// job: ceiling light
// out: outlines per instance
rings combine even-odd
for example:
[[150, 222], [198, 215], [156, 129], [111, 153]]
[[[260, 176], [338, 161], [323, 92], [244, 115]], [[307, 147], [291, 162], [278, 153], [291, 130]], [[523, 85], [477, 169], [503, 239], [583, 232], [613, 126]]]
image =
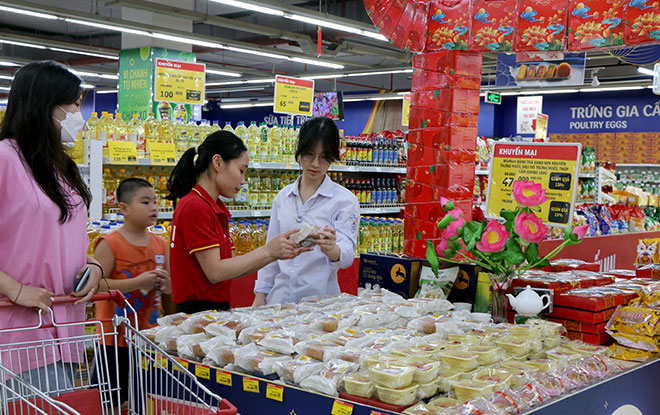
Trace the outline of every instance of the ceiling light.
[[94, 27], [105, 29], [112, 30], [144, 36], [152, 36], [152, 34], [145, 31], [128, 28], [113, 25], [109, 24], [85, 21], [76, 19], [66, 18], [64, 20], [70, 23], [89, 26]]
[[108, 79], [118, 80], [119, 76], [118, 75], [106, 74], [97, 73], [82, 71], [74, 70], [70, 71], [80, 76], [87, 77], [94, 77]]
[[594, 88], [580, 89], [579, 92], [597, 92], [614, 91], [635, 90], [643, 89], [645, 87], [643, 86], [623, 86], [619, 87], [612, 87], [598, 88]]
[[236, 52], [243, 53], [251, 54], [259, 56], [267, 57], [275, 59], [286, 59], [289, 57], [281, 55], [278, 55], [271, 53], [254, 50], [235, 47], [227, 46], [225, 49]]
[[20, 46], [33, 48], [40, 49], [46, 49], [46, 47], [41, 45], [25, 43], [23, 42], [14, 41], [10, 40], [0, 39], [0, 43], [15, 45]]
[[231, 104], [221, 104], [220, 107], [222, 109], [232, 109], [243, 108], [256, 107], [273, 106], [273, 102], [271, 101], [272, 102], [257, 103], [253, 103]]
[[12, 88], [8, 87], [0, 87], [0, 90], [7, 91], [8, 91]]
[[210, 1], [238, 8], [250, 10], [257, 12], [281, 17], [285, 15], [283, 11], [275, 9], [267, 7], [260, 6], [248, 3], [232, 0], [208, 0]]
[[374, 97], [373, 97], [369, 99], [373, 101], [390, 100], [399, 100], [403, 99], [403, 96], [399, 96], [401, 95], [397, 96], [392, 96]]
[[544, 90], [533, 90], [521, 91], [520, 94], [523, 95], [547, 94], [571, 93], [579, 92], [578, 91], [578, 89], [563, 89], [551, 90], [553, 89], [548, 90], [542, 89]]
[[369, 72], [365, 72], [359, 73], [361, 72], [353, 73], [348, 73], [344, 76], [349, 77], [368, 76], [379, 75], [391, 74], [404, 73], [412, 73], [414, 69], [402, 69], [398, 70], [382, 71]]
[[383, 35], [379, 33], [375, 32], [367, 31], [365, 30], [360, 33], [360, 34], [366, 37], [369, 37], [378, 40], [384, 41], [388, 41], [388, 39]]
[[14, 78], [13, 76], [1, 75], [0, 74], [0, 79], [11, 80], [15, 79]]
[[207, 74], [211, 74], [223, 76], [235, 77], [239, 77], [243, 76], [239, 73], [233, 72], [228, 72], [219, 70], [209, 69], [207, 67], [206, 72]]
[[0, 6], [0, 11], [4, 11], [8, 12], [36, 17], [54, 20], [59, 18], [54, 15], [43, 13], [24, 10], [13, 8], [15, 7]]
[[[262, 91], [265, 90], [265, 87], [254, 87], [250, 86], [248, 87], [242, 87], [225, 89], [217, 90], [207, 90], [206, 93], [207, 95], [214, 94], [218, 94], [236, 92], [258, 91]], [[244, 100], [244, 97], [240, 99]]]
[[99, 90], [95, 92], [98, 94], [105, 94], [118, 93], [118, 90], [116, 89], [112, 89], [108, 90]]
[[500, 95], [503, 96], [509, 96], [516, 95], [520, 94], [520, 91], [507, 91], [503, 92], [500, 92]]
[[401, 91], [403, 92], [398, 92], [397, 95], [407, 95], [411, 93], [411, 91]]
[[146, 36], [150, 36], [154, 38], [175, 42], [194, 45], [199, 46], [207, 47], [217, 49], [223, 49], [226, 47], [219, 43], [189, 38], [176, 35], [170, 35], [165, 33], [155, 32], [147, 33], [146, 32]]
[[290, 58], [290, 60], [297, 62], [302, 63], [320, 66], [326, 67], [334, 69], [343, 69], [345, 65], [331, 63], [318, 60], [305, 58], [295, 57]]
[[5, 61], [0, 61], [0, 66], [20, 66], [22, 65], [13, 62]]
[[343, 102], [354, 102], [370, 100], [367, 98], [357, 98], [349, 99], [351, 98], [347, 98], [343, 99]]
[[94, 85], [88, 84], [83, 83], [82, 85], [81, 83], [81, 87], [85, 89], [94, 89], [95, 87]]
[[286, 18], [310, 24], [317, 26], [320, 26], [336, 30], [343, 31], [356, 34], [361, 34], [362, 30], [357, 28], [347, 26], [338, 24], [315, 18], [294, 14], [286, 14], [285, 16]]
[[650, 69], [642, 67], [638, 67], [637, 70], [640, 73], [651, 76], [654, 76], [654, 71]]
[[216, 82], [206, 83], [206, 87], [216, 86], [235, 85], [247, 84], [268, 83], [274, 83], [276, 79], [272, 78], [268, 78], [264, 79], [250, 79], [244, 80], [230, 81]]
[[120, 57], [116, 56], [104, 54], [92, 52], [87, 52], [70, 49], [61, 48], [53, 47], [47, 47], [48, 50], [68, 53], [75, 54], [97, 57], [114, 60], [118, 60], [119, 58]]
[[300, 79], [311, 80], [328, 79], [341, 78], [345, 76], [345, 74], [338, 74], [318, 75], [304, 76]]

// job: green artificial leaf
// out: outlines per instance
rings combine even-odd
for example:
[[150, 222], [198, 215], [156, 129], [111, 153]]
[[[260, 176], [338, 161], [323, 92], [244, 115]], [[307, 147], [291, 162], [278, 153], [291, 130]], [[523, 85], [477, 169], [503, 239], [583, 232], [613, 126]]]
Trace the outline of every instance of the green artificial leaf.
[[436, 100], [440, 94], [440, 90], [436, 89], [435, 91], [434, 89], [433, 96]]
[[439, 229], [446, 229], [454, 220], [451, 214], [446, 214], [440, 222], [438, 222], [438, 225], [437, 225]]
[[488, 225], [488, 219], [485, 219], [481, 222], [479, 230], [479, 235], [482, 235], [485, 231]]
[[463, 237], [464, 229], [464, 227], [459, 227], [457, 230], [457, 234], [459, 237]]
[[551, 266], [551, 264], [548, 259], [544, 259], [544, 260], [540, 262], [537, 266], [540, 268], [547, 267]]
[[462, 237], [466, 242], [466, 243], [474, 239], [474, 232], [468, 227], [469, 223], [469, 222], [465, 224], [465, 226], [460, 229], [460, 233]]
[[455, 205], [453, 201], [448, 201], [446, 205], [445, 206], [444, 210], [447, 211], [447, 212], [455, 209]]
[[449, 247], [453, 250], [458, 251], [461, 249], [461, 245], [460, 241], [456, 238], [455, 240], [451, 240], [451, 238], [448, 242]]
[[422, 238], [422, 232], [420, 231], [418, 231], [416, 235], [416, 239], [419, 240], [423, 239]]
[[466, 250], [468, 251], [472, 251], [475, 247], [477, 240], [476, 238], [475, 238], [468, 241], [467, 239], [466, 241], [467, 245], [466, 246]]
[[427, 120], [423, 120], [421, 124], [421, 128], [426, 128], [427, 126]]
[[566, 227], [564, 233], [564, 241], [567, 241], [571, 239], [571, 235], [573, 232], [572, 233], [572, 228]]
[[436, 170], [436, 166], [435, 165], [431, 165], [429, 168], [430, 175], [431, 173], [432, 175], [435, 171]]
[[430, 264], [433, 271], [436, 276], [438, 275], [439, 266], [439, 262], [436, 250], [431, 240], [427, 240], [427, 247], [426, 258], [429, 263]]
[[500, 212], [500, 216], [506, 220], [507, 221], [514, 221], [516, 216], [516, 212], [514, 211], [503, 209]]
[[525, 256], [520, 249], [518, 251], [514, 250], [506, 250], [505, 252], [504, 259], [508, 262], [514, 265], [518, 265], [522, 264], [525, 260]]
[[505, 257], [505, 252], [507, 251], [502, 250], [502, 251], [491, 254], [489, 258], [493, 261], [495, 262], [499, 262], [503, 260]]
[[525, 251], [525, 256], [527, 260], [528, 263], [531, 264], [535, 262], [538, 258], [538, 244], [534, 243], [531, 243], [527, 248]]

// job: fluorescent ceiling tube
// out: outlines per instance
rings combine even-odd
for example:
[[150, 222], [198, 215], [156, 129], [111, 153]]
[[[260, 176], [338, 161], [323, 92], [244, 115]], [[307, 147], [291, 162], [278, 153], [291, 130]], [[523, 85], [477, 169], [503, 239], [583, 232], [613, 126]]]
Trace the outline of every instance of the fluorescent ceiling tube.
[[95, 92], [98, 94], [105, 94], [118, 93], [118, 90], [116, 89], [112, 89], [108, 90], [99, 90]]
[[542, 89], [544, 90], [521, 91], [520, 94], [523, 95], [545, 94], [550, 94], [569, 93], [574, 93], [578, 92], [578, 89], [564, 89], [552, 90], [548, 90]]
[[397, 96], [391, 96], [377, 97], [373, 97], [369, 99], [373, 101], [390, 100], [399, 100], [403, 99], [403, 96], [399, 95]]
[[638, 67], [637, 70], [640, 73], [651, 76], [654, 76], [654, 71], [650, 69], [642, 67]]
[[11, 80], [15, 79], [14, 78], [13, 76], [1, 75], [0, 74], [0, 79]]
[[646, 88], [643, 86], [623, 86], [619, 87], [595, 88], [581, 89], [578, 91], [583, 92], [596, 92], [615, 91], [636, 90], [642, 89]]
[[208, 0], [213, 2], [230, 6], [243, 9], [251, 10], [257, 12], [281, 17], [285, 14], [283, 11], [271, 8], [233, 0]]
[[116, 26], [111, 24], [101, 23], [80, 20], [76, 19], [67, 18], [63, 19], [67, 22], [76, 24], [83, 25], [105, 29], [118, 31], [128, 33], [144, 36], [153, 36], [148, 32], [129, 28], [125, 28], [120, 26]]
[[0, 90], [7, 91], [11, 90], [10, 89], [10, 87], [0, 87]]
[[214, 82], [206, 83], [206, 87], [218, 86], [233, 85], [249, 84], [266, 83], [274, 83], [276, 79], [272, 78], [268, 78], [264, 79], [254, 79], [240, 80], [232, 81]]
[[295, 57], [290, 58], [290, 60], [297, 62], [302, 63], [320, 66], [326, 67], [334, 69], [343, 69], [345, 65], [331, 63], [319, 60], [303, 58]]
[[345, 76], [345, 74], [344, 74], [338, 73], [340, 74], [322, 75], [318, 75], [304, 76], [300, 78], [302, 79], [311, 80], [328, 79], [341, 78]]
[[0, 11], [2, 11], [19, 14], [30, 16], [47, 19], [54, 20], [58, 19], [58, 17], [54, 15], [26, 10], [19, 9], [13, 8], [15, 7], [0, 6]]
[[1, 39], [0, 38], [0, 43], [15, 45], [20, 46], [33, 48], [40, 49], [46, 49], [46, 47], [41, 45], [27, 43], [16, 41]]
[[0, 66], [20, 66], [22, 65], [13, 62], [5, 61], [0, 61]]
[[269, 106], [273, 106], [273, 102], [268, 102], [264, 103], [254, 103], [232, 104], [222, 104], [220, 105], [221, 109], [234, 109], [241, 108], [258, 107]]
[[377, 75], [393, 74], [402, 73], [412, 73], [414, 69], [403, 69], [401, 70], [379, 71], [370, 72], [354, 73], [348, 73], [344, 75], [347, 77], [370, 76]]
[[207, 67], [206, 72], [207, 74], [211, 74], [223, 76], [236, 77], [240, 77], [243, 75], [240, 73], [232, 72], [228, 72], [219, 70], [209, 69]]
[[46, 49], [53, 51], [63, 52], [68, 53], [84, 55], [89, 56], [99, 57], [107, 59], [117, 60], [120, 58], [117, 56], [109, 55], [98, 53], [92, 52], [76, 51], [78, 50], [60, 48], [54, 47], [47, 47]]
[[108, 79], [119, 80], [119, 75], [103, 74], [90, 72], [74, 70], [70, 71], [80, 76], [87, 77], [94, 77]]
[[95, 87], [94, 85], [88, 84], [83, 83], [82, 85], [81, 83], [81, 87], [85, 89], [94, 89]]

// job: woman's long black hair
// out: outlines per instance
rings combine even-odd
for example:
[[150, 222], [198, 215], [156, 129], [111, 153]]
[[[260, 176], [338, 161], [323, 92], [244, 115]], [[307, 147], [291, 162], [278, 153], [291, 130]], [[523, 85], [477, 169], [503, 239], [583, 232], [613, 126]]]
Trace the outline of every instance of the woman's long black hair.
[[221, 130], [211, 134], [196, 148], [190, 148], [184, 153], [173, 170], [171, 175], [168, 180], [168, 189], [170, 193], [167, 197], [167, 199], [174, 201], [183, 197], [189, 193], [196, 183], [200, 175], [206, 171], [210, 164], [214, 155], [219, 154], [225, 163], [240, 157], [247, 149], [242, 140], [229, 131]]
[[89, 206], [91, 195], [81, 177], [75, 162], [66, 153], [60, 137], [54, 125], [53, 110], [59, 105], [74, 104], [82, 96], [81, 79], [61, 64], [51, 61], [39, 61], [28, 64], [16, 72], [9, 94], [5, 115], [0, 128], [0, 140], [15, 138], [25, 163], [30, 168], [34, 180], [44, 192], [60, 209], [60, 223], [66, 222], [70, 217], [75, 206], [60, 182], [63, 181], [80, 195], [85, 205]]

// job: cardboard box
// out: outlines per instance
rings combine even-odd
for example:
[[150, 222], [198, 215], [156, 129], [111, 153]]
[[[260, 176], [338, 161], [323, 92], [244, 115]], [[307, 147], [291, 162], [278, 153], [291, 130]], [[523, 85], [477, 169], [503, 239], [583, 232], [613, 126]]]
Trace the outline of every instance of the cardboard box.
[[[404, 240], [404, 253], [409, 256], [414, 257], [425, 258], [427, 250], [426, 240], [421, 240], [414, 239], [410, 240]], [[433, 240], [434, 244], [440, 243], [438, 238], [437, 240]]]
[[613, 340], [609, 334], [605, 333], [594, 334], [579, 332], [571, 331], [567, 331], [567, 338], [574, 340], [580, 340], [587, 343], [598, 345], [605, 345], [611, 343]]
[[441, 220], [445, 217], [446, 213], [442, 207], [438, 202], [427, 202], [425, 203], [406, 203], [404, 210], [405, 217], [416, 218], [420, 220], [432, 222], [437, 222]]
[[456, 186], [468, 187], [471, 195], [473, 191], [475, 174], [475, 168], [473, 163], [465, 163], [463, 164], [440, 164], [427, 167], [409, 167], [407, 177], [418, 182], [431, 184], [438, 187], [449, 188]]
[[377, 286], [383, 288], [401, 295], [405, 298], [413, 298], [418, 289], [420, 267], [422, 259], [416, 258], [410, 258], [386, 255], [373, 254], [369, 253], [360, 255], [359, 276], [358, 285], [361, 287], [372, 287]]
[[597, 323], [607, 322], [614, 313], [616, 308], [609, 309], [598, 312], [592, 312], [570, 308], [555, 306], [550, 316], [554, 318], [567, 319], [582, 322], [593, 324], [599, 324]]
[[[444, 126], [440, 127], [431, 127], [423, 129], [410, 130], [408, 136], [409, 143], [416, 144], [437, 149], [453, 151], [462, 150], [467, 150], [472, 152], [476, 149], [477, 131], [477, 127], [457, 127]], [[407, 157], [410, 157], [410, 149]]]
[[517, 0], [474, 0], [472, 8], [472, 29], [468, 47], [470, 51], [481, 52], [499, 52], [512, 51], [517, 27]]
[[424, 90], [432, 90], [442, 88], [457, 88], [464, 89], [479, 90], [481, 86], [481, 81], [479, 77], [460, 75], [453, 75], [429, 70], [417, 69], [413, 74], [411, 91]]
[[391, 6], [386, 10], [379, 23], [376, 25], [380, 33], [388, 39], [390, 39], [397, 23], [404, 11], [407, 1], [405, 0], [393, 0], [388, 2]]
[[417, 69], [421, 69], [455, 75], [463, 75], [473, 77], [481, 77], [482, 71], [482, 53], [475, 53], [459, 51], [440, 51], [430, 53], [418, 54], [413, 57], [413, 67]]
[[418, 2], [411, 29], [408, 33], [408, 38], [406, 42], [406, 46], [404, 49], [414, 52], [423, 52], [427, 41], [427, 31], [429, 16], [429, 4], [422, 2]]
[[441, 189], [426, 182], [418, 182], [409, 178], [408, 177], [406, 184], [406, 198], [408, 202], [437, 202], [440, 200], [442, 189]]
[[605, 327], [608, 322], [604, 322], [593, 324], [576, 321], [564, 319], [552, 318], [547, 319], [549, 320], [564, 325], [567, 331], [582, 332], [582, 333], [597, 334], [605, 333]]
[[625, 2], [624, 18], [625, 26], [625, 44], [632, 44], [648, 42], [656, 42], [660, 27], [660, 12], [657, 7], [657, 2], [638, 0], [636, 1]]
[[607, 2], [599, 0], [570, 0], [568, 11], [568, 50], [581, 50], [604, 47], [623, 45], [624, 11], [624, 2]]
[[425, 221], [413, 216], [408, 216], [404, 216], [406, 224], [404, 228], [404, 240], [418, 240], [437, 239], [441, 238], [442, 230], [437, 227], [437, 222], [433, 221]]
[[516, 43], [515, 51], [563, 51], [565, 46], [565, 37], [566, 33], [568, 0], [555, 0], [550, 2], [545, 0], [518, 0], [518, 10]]
[[452, 151], [410, 143], [408, 150], [408, 166], [412, 167], [429, 166], [437, 164], [475, 164], [475, 151], [466, 151], [462, 150]]
[[418, 107], [433, 109], [439, 111], [465, 113], [478, 113], [479, 109], [479, 102], [480, 98], [478, 90], [445, 88], [430, 90], [421, 90], [413, 91], [411, 105]]
[[409, 36], [412, 32], [413, 21], [418, 7], [416, 2], [407, 2], [399, 18], [395, 23], [393, 31], [391, 35], [390, 40], [394, 45], [402, 49], [406, 48], [406, 44]]
[[470, 33], [471, 19], [470, 0], [464, 0], [450, 1], [444, 0], [433, 0], [430, 5], [428, 26], [427, 51], [448, 50], [467, 50]]

